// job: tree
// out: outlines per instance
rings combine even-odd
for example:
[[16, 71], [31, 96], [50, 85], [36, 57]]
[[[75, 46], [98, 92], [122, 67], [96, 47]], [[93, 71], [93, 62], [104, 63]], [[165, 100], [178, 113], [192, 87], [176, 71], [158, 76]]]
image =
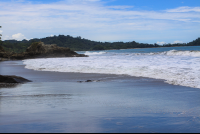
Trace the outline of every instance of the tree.
[[[2, 43], [1, 38], [2, 34], [0, 34], [0, 45], [2, 45]], [[1, 25], [0, 28], [2, 27]]]
[[[0, 34], [1, 37], [3, 35], [1, 34]], [[1, 38], [0, 36], [0, 40], [1, 42]], [[2, 27], [1, 25], [0, 28]]]
[[94, 50], [105, 50], [104, 46], [100, 45], [96, 45], [91, 49]]

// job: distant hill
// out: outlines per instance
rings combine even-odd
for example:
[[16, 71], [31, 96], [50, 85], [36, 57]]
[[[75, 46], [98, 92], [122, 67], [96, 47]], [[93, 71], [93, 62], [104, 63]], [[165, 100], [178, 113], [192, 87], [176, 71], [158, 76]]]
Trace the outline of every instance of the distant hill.
[[69, 35], [65, 36], [66, 35], [61, 35], [57, 36], [49, 37], [39, 39], [35, 38], [28, 41], [26, 40], [19, 41], [15, 40], [8, 40], [2, 41], [1, 45], [3, 46], [5, 50], [9, 51], [20, 52], [24, 52], [28, 46], [29, 47], [33, 42], [37, 42], [41, 41], [45, 43], [46, 44], [57, 44], [57, 46], [63, 47], [67, 47], [74, 51], [81, 51], [100, 50], [119, 49], [139, 48], [156, 47], [164, 47], [183, 46], [200, 46], [200, 38], [186, 44], [187, 43], [169, 44], [165, 44], [162, 46], [159, 45], [155, 43], [156, 44], [139, 43], [134, 41], [130, 42], [105, 42], [93, 41], [86, 39], [79, 37], [81, 36], [75, 37], [73, 37]]
[[192, 41], [192, 42], [187, 43], [187, 46], [200, 46], [200, 38], [196, 38], [198, 39]]

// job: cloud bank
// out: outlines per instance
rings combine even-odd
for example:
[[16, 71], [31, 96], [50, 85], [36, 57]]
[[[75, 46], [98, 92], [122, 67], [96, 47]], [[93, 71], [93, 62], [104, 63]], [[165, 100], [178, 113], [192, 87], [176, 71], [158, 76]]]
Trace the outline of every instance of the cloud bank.
[[12, 34], [12, 39], [19, 40], [27, 39], [26, 38], [22, 33], [18, 33], [13, 35]]
[[65, 34], [63, 35], [81, 36], [88, 39], [99, 41], [134, 41], [132, 40], [151, 43], [160, 40], [171, 42], [178, 40], [184, 41], [189, 40], [188, 35], [194, 40], [199, 33], [200, 29], [200, 7], [176, 7], [178, 8], [159, 11], [154, 11], [138, 10], [134, 9], [134, 6], [106, 6], [106, 3], [100, 0], [67, 0], [63, 1], [46, 4], [27, 2], [0, 2], [0, 17], [2, 28], [4, 32], [2, 38], [5, 39], [13, 38], [19, 40], [23, 38], [41, 38], [46, 37], [52, 34], [54, 35]]

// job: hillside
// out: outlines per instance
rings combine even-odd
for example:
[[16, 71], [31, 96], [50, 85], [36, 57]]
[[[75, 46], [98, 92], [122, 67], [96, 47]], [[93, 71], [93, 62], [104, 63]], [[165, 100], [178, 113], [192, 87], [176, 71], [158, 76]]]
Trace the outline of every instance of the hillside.
[[45, 43], [46, 44], [57, 44], [57, 46], [62, 47], [67, 47], [74, 51], [81, 51], [100, 50], [119, 49], [138, 48], [157, 47], [164, 47], [183, 46], [199, 46], [200, 44], [200, 38], [188, 43], [178, 44], [165, 44], [162, 46], [159, 45], [155, 43], [156, 44], [139, 43], [134, 41], [130, 42], [104, 42], [92, 41], [87, 39], [81, 38], [79, 35], [78, 37], [74, 37], [67, 35], [68, 36], [63, 35], [59, 35], [59, 36], [48, 37], [39, 39], [35, 38], [28, 41], [26, 40], [19, 41], [15, 40], [7, 40], [3, 41], [1, 45], [3, 46], [5, 50], [10, 51], [19, 52], [17, 53], [26, 51], [26, 48], [30, 46], [33, 42], [38, 42], [40, 41]]

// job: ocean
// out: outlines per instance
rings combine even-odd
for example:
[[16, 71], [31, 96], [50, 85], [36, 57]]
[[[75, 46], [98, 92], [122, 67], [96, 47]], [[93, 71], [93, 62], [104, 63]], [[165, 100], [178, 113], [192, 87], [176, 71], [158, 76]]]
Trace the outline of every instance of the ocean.
[[72, 58], [56, 58], [40, 59], [24, 60], [24, 65], [25, 63], [27, 69], [30, 69], [42, 71], [72, 72], [81, 73], [93, 73], [108, 74], [127, 75], [131, 76], [152, 78], [157, 79], [161, 79], [170, 84], [178, 85], [196, 88], [200, 88], [200, 46], [187, 46], [185, 47], [166, 47], [154, 48], [132, 49], [115, 50], [95, 51], [83, 51], [78, 53], [87, 55], [90, 57]]
[[[0, 88], [0, 132], [3, 133], [200, 133], [200, 91], [200, 46], [194, 47], [177, 47], [155, 48], [132, 49], [120, 50], [88, 51], [79, 51], [78, 53], [86, 54], [90, 57], [43, 58], [13, 61], [6, 61], [0, 62], [0, 74], [5, 75], [15, 75], [23, 77], [32, 81], [27, 83], [17, 85], [11, 88], [3, 87]], [[92, 82], [84, 82], [88, 80], [92, 80]]]

